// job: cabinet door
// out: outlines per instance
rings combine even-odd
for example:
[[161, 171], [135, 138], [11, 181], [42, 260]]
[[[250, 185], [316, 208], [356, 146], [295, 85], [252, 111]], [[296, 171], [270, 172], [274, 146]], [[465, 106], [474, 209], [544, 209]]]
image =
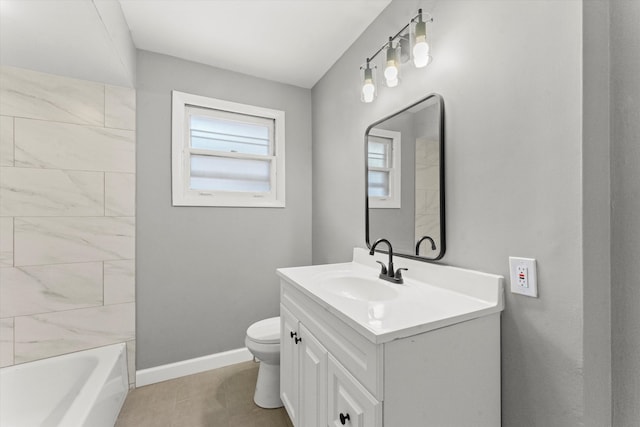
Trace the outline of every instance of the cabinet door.
[[351, 427], [380, 427], [382, 424], [382, 410], [381, 403], [376, 400], [355, 378], [329, 354], [328, 359], [329, 390], [328, 388], [328, 425], [332, 427], [350, 426]]
[[300, 401], [299, 414], [300, 426], [309, 427], [327, 427], [327, 351], [313, 335], [306, 329], [304, 325], [300, 324], [299, 329], [302, 340], [299, 342], [300, 362]]
[[298, 422], [299, 396], [299, 346], [293, 338], [298, 338], [298, 320], [281, 304], [281, 353], [280, 386], [280, 393], [281, 399], [285, 407], [294, 426], [303, 426]]

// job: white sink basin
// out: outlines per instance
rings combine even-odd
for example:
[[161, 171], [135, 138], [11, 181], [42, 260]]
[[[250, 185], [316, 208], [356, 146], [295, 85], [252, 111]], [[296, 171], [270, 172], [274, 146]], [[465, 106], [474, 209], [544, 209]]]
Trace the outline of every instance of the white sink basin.
[[353, 262], [278, 269], [278, 274], [297, 290], [305, 294], [373, 342], [377, 344], [439, 328], [501, 311], [503, 307], [503, 277], [484, 273], [406, 259], [395, 258], [396, 267], [409, 268], [404, 274], [404, 284], [389, 283], [377, 277], [381, 268], [376, 264], [377, 260], [386, 262], [386, 254], [369, 255], [367, 250], [355, 248]]
[[356, 276], [340, 276], [321, 281], [320, 285], [327, 291], [339, 296], [350, 299], [364, 301], [385, 301], [393, 299], [398, 296], [398, 291], [383, 283], [381, 279], [373, 279]]

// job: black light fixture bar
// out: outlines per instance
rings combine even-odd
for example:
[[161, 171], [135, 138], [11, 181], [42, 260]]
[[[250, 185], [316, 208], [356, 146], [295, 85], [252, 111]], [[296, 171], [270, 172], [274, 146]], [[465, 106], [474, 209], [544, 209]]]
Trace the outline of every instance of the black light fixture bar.
[[372, 103], [378, 94], [376, 73], [377, 67], [373, 61], [381, 52], [385, 52], [386, 57], [381, 68], [383, 72], [385, 85], [390, 88], [398, 86], [400, 79], [400, 65], [407, 62], [413, 57], [413, 65], [417, 68], [423, 68], [431, 62], [430, 47], [428, 41], [426, 26], [426, 22], [433, 22], [433, 18], [428, 14], [423, 15], [422, 9], [418, 9], [418, 13], [410, 19], [411, 20], [392, 36], [378, 49], [370, 56], [366, 58], [366, 63], [360, 66], [361, 101], [365, 103]]
[[[416, 19], [419, 18], [422, 13], [422, 9], [419, 9], [417, 14], [410, 20], [410, 22], [400, 29], [395, 35], [390, 37], [388, 41], [381, 46], [373, 55], [367, 58], [367, 62], [371, 61], [391, 43], [401, 36], [409, 27], [411, 22]], [[432, 22], [434, 18], [430, 17], [424, 22]]]

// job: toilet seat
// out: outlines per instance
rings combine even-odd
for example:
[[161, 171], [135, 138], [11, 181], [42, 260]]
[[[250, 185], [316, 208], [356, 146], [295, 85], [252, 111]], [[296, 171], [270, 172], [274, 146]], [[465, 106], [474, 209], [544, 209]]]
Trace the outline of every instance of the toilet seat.
[[254, 342], [264, 344], [278, 344], [280, 341], [280, 317], [272, 317], [274, 318], [265, 319], [252, 324], [247, 330], [247, 338]]

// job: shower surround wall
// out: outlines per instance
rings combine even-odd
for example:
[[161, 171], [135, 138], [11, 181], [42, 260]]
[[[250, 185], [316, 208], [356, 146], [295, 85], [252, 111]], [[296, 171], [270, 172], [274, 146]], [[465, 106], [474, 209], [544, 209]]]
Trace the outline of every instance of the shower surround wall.
[[135, 344], [134, 262], [135, 246], [135, 90], [4, 66], [0, 70], [0, 131], [0, 269], [1, 365], [6, 366], [125, 341], [128, 349], [130, 383], [133, 383]]

